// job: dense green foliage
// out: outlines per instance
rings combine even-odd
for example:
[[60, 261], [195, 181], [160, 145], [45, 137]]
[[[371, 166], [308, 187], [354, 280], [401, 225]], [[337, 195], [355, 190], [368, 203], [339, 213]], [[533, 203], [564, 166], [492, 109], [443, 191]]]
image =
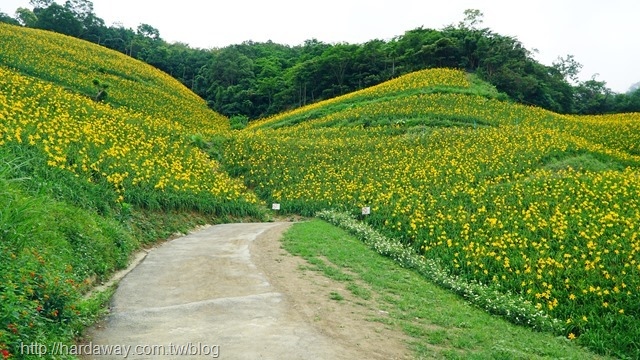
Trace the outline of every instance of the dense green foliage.
[[[595, 79], [571, 85], [569, 79], [576, 79], [580, 66], [571, 55], [550, 66], [540, 64], [516, 38], [495, 33], [487, 28], [481, 28], [482, 13], [476, 10], [466, 10], [464, 21], [438, 30], [421, 28], [413, 29], [388, 41], [375, 39], [362, 44], [337, 43], [329, 44], [313, 39], [294, 47], [269, 42], [263, 43], [247, 42], [218, 49], [194, 49], [183, 43], [168, 43], [162, 39], [158, 30], [147, 24], [141, 24], [136, 30], [115, 26], [108, 27], [93, 11], [93, 6], [90, 0], [66, 1], [64, 5], [41, 0], [35, 1], [33, 11], [22, 8], [16, 14], [17, 19], [25, 26], [51, 30], [87, 40], [119, 51], [146, 62], [173, 76], [206, 100], [213, 109], [227, 116], [242, 115], [255, 119], [374, 85], [401, 75], [426, 68], [443, 67], [463, 69], [475, 73], [518, 102], [537, 106], [560, 113], [592, 114], [640, 111], [640, 90], [625, 94], [614, 94], [606, 87], [606, 83]], [[4, 15], [0, 20], [15, 23], [16, 20]]]
[[[6, 163], [7, 156], [11, 157], [10, 150], [4, 146], [0, 150], [0, 252], [2, 258], [0, 274], [0, 349], [6, 349], [20, 358], [19, 345], [23, 342], [27, 344], [36, 342], [49, 344], [58, 341], [70, 342], [95, 314], [81, 295], [116, 269], [126, 266], [131, 252], [139, 244], [122, 223], [113, 218], [96, 216], [95, 211], [82, 209], [76, 206], [55, 200], [48, 194], [55, 185], [41, 185], [39, 193], [30, 193], [22, 190], [24, 180], [15, 179], [14, 175], [37, 159], [23, 159], [19, 162]], [[67, 177], [54, 171], [49, 174], [50, 179], [64, 183]]]

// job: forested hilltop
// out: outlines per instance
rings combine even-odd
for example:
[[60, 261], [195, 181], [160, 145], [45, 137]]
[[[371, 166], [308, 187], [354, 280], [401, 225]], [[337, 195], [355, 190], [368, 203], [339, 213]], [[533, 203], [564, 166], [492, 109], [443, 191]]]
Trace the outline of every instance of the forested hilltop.
[[560, 58], [550, 67], [539, 63], [517, 38], [498, 34], [482, 26], [482, 13], [478, 10], [465, 10], [463, 22], [440, 29], [416, 28], [390, 40], [375, 39], [362, 44], [337, 43], [332, 45], [312, 38], [295, 47], [271, 42], [259, 43], [249, 41], [217, 49], [195, 49], [184, 43], [169, 43], [161, 38], [159, 30], [148, 24], [140, 24], [136, 30], [115, 25], [106, 27], [104, 20], [94, 14], [92, 1], [86, 0], [67, 0], [63, 6], [50, 0], [31, 0], [32, 9], [18, 8], [13, 17], [0, 12], [0, 21], [62, 33], [105, 46], [146, 62], [173, 76], [207, 101], [210, 107], [227, 116], [239, 115], [255, 119], [374, 85], [407, 73], [426, 68], [443, 67], [463, 69], [476, 74], [516, 101], [562, 113], [592, 114], [640, 111], [640, 90], [617, 95], [595, 78], [582, 82], [576, 82], [581, 66], [571, 54]]

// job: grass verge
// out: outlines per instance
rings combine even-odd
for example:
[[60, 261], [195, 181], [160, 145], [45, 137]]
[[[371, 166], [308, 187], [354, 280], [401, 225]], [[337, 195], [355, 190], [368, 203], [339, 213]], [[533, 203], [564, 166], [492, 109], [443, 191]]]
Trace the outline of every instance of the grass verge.
[[[114, 271], [126, 267], [133, 252], [140, 247], [152, 245], [177, 233], [185, 233], [198, 225], [240, 220], [229, 215], [218, 217], [214, 215], [174, 210], [154, 211], [123, 204], [114, 204], [100, 198], [99, 189], [83, 185], [59, 171], [24, 172], [32, 163], [3, 155], [4, 148], [0, 148], [0, 359], [35, 358], [25, 352], [26, 346], [52, 346], [56, 343], [71, 345], [84, 328], [100, 317], [112, 292], [108, 290], [85, 298], [85, 294], [112, 275]], [[43, 354], [37, 358], [49, 359], [68, 358], [50, 354]]]
[[601, 358], [566, 339], [512, 324], [472, 306], [454, 294], [433, 284], [414, 271], [402, 268], [395, 262], [372, 251], [363, 243], [346, 232], [321, 220], [295, 224], [286, 232], [282, 240], [284, 249], [292, 254], [303, 257], [311, 264], [324, 264], [317, 270], [326, 276], [344, 283], [361, 302], [369, 303], [389, 313], [389, 318], [372, 319], [387, 323], [409, 335], [413, 340], [410, 345], [417, 358], [480, 359], [538, 359], [542, 358], [565, 359], [596, 359]]

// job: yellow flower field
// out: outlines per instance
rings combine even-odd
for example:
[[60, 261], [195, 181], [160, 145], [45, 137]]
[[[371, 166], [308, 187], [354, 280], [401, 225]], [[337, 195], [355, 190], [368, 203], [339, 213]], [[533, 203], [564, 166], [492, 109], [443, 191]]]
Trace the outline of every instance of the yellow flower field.
[[[240, 181], [232, 179], [202, 151], [191, 144], [192, 136], [207, 137], [228, 132], [229, 124], [227, 119], [207, 108], [205, 102], [169, 76], [149, 66], [118, 53], [92, 44], [58, 34], [0, 24], [0, 51], [3, 55], [0, 61], [0, 145], [12, 144], [35, 148], [45, 154], [48, 166], [72, 172], [82, 181], [93, 183], [108, 182], [116, 192], [116, 201], [151, 206], [158, 203], [180, 208], [193, 208], [220, 211], [222, 203], [255, 204], [257, 199]], [[107, 102], [94, 102], [95, 89], [92, 80], [109, 83]], [[168, 198], [167, 193], [178, 194]]]
[[246, 192], [243, 185], [218, 169], [219, 165], [198, 149], [188, 145], [186, 135], [188, 131], [180, 123], [133, 112], [123, 107], [115, 109], [107, 105], [96, 103], [82, 96], [69, 93], [58, 87], [14, 73], [4, 68], [0, 68], [0, 143], [15, 142], [42, 149], [46, 153], [49, 166], [71, 171], [88, 182], [96, 182], [104, 179], [112, 185], [120, 195], [119, 201], [125, 200], [128, 190], [140, 187], [161, 190], [167, 189], [195, 193], [207, 192], [225, 201], [242, 198], [251, 202], [256, 202], [255, 197]]
[[[563, 116], [539, 109], [461, 93], [416, 93], [405, 96], [392, 96], [322, 112], [297, 125], [273, 130], [264, 128], [243, 131], [225, 150], [227, 166], [245, 177], [246, 183], [262, 197], [281, 204], [283, 211], [311, 213], [324, 208], [337, 208], [357, 214], [362, 206], [371, 206], [372, 215], [364, 219], [383, 233], [409, 244], [426, 257], [439, 260], [453, 274], [525, 297], [539, 309], [564, 322], [567, 335], [590, 340], [615, 333], [621, 346], [632, 347], [625, 332], [638, 320], [638, 296], [640, 289], [640, 159], [637, 146], [640, 134], [640, 113], [589, 117]], [[359, 120], [364, 117], [374, 119], [382, 117], [393, 120], [382, 126], [361, 127]], [[443, 118], [450, 120], [445, 127], [429, 121]], [[439, 70], [429, 70], [435, 78]]]
[[361, 101], [366, 100], [375, 99], [384, 94], [399, 93], [409, 91], [418, 91], [422, 89], [438, 86], [445, 87], [462, 88], [466, 88], [470, 86], [467, 75], [459, 71], [447, 69], [441, 69], [438, 71], [421, 71], [404, 75], [398, 78], [355, 92], [299, 108], [261, 120], [250, 123], [248, 128], [257, 128], [282, 121], [294, 116], [311, 112], [314, 110], [332, 105], [351, 102], [355, 100]]
[[0, 22], [0, 64], [20, 72], [73, 90], [78, 93], [93, 96], [97, 92], [92, 80], [96, 79], [109, 84], [107, 102], [119, 107], [123, 106], [153, 116], [180, 123], [190, 133], [212, 134], [229, 128], [229, 123], [224, 117], [209, 110], [204, 101], [173, 78], [166, 74], [144, 63], [122, 54], [91, 43], [63, 35], [39, 30], [12, 26]]

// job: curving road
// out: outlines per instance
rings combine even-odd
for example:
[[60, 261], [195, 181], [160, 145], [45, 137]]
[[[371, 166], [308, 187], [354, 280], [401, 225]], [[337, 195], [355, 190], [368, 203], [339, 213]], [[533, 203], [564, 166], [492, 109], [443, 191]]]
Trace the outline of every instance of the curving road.
[[[112, 301], [111, 313], [103, 323], [89, 330], [83, 351], [93, 350], [94, 354], [83, 358], [90, 359], [212, 359], [329, 359], [352, 358], [351, 349], [342, 349], [307, 322], [287, 304], [286, 298], [272, 286], [267, 278], [256, 266], [251, 257], [250, 244], [267, 231], [284, 231], [289, 223], [244, 223], [212, 226], [189, 235], [166, 243], [150, 252], [145, 259], [121, 281]], [[111, 351], [111, 355], [97, 354]]]

